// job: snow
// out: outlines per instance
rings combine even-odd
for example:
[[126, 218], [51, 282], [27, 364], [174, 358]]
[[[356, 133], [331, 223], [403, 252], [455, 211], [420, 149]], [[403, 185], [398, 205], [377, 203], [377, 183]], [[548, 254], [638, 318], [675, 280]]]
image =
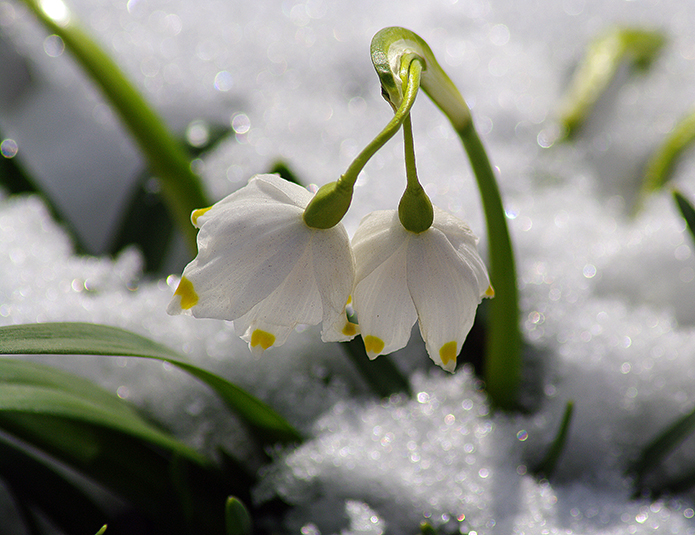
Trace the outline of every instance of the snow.
[[[79, 256], [38, 198], [1, 198], [0, 211], [0, 324], [46, 321], [90, 321], [124, 327], [157, 339], [261, 397], [312, 438], [300, 447], [278, 453], [255, 492], [259, 501], [277, 494], [294, 504], [283, 528], [294, 533], [414, 533], [423, 519], [442, 527], [442, 532], [629, 534], [654, 532], [695, 535], [695, 495], [634, 498], [625, 470], [647, 442], [694, 406], [695, 277], [692, 239], [667, 192], [654, 195], [636, 216], [631, 213], [641, 167], [656, 144], [692, 106], [695, 92], [695, 4], [664, 0], [618, 1], [578, 0], [518, 2], [471, 0], [337, 2], [328, 0], [240, 2], [75, 0], [71, 6], [173, 127], [181, 132], [193, 120], [232, 125], [237, 134], [199, 164], [212, 197], [222, 198], [281, 157], [307, 182], [319, 185], [335, 179], [390, 118], [368, 56], [370, 37], [383, 26], [402, 25], [421, 34], [467, 99], [499, 176], [517, 256], [524, 335], [529, 347], [526, 397], [534, 404], [529, 414], [494, 413], [468, 366], [451, 376], [434, 369], [418, 336], [396, 358], [410, 377], [416, 397], [375, 400], [336, 346], [321, 344], [316, 328], [293, 334], [283, 348], [254, 357], [228, 323], [165, 315], [179, 272], [165, 281], [142, 278], [139, 252], [127, 249], [116, 258]], [[149, 411], [188, 442], [209, 452], [219, 443], [254, 460], [242, 435], [204, 388], [177, 370], [140, 360], [76, 357], [44, 360], [89, 377]], [[621, 72], [576, 142], [543, 148], [538, 144], [584, 47], [593, 36], [619, 22], [662, 28], [669, 38], [665, 49], [648, 74]], [[102, 136], [127, 170], [138, 168], [139, 159], [96, 93], [64, 54], [52, 58], [44, 50], [45, 36], [19, 4], [0, 1], [0, 29], [29, 60], [37, 78], [63, 99], [74, 99], [83, 110], [68, 130]], [[434, 203], [467, 220], [487, 248], [479, 197], [462, 149], [444, 118], [422, 94], [413, 110], [418, 171]], [[345, 224], [351, 234], [367, 212], [395, 207], [405, 182], [400, 138], [393, 140], [364, 168]], [[41, 120], [21, 122], [0, 106], [0, 128], [50, 183], [55, 139], [40, 137]], [[552, 480], [537, 480], [530, 472], [552, 442], [568, 400], [576, 404], [567, 445]], [[79, 227], [90, 227], [102, 212], [93, 208], [123, 195], [128, 181], [101, 179], [86, 211], [84, 198], [72, 200]], [[89, 197], [101, 156], [86, 144], [72, 143], [67, 161], [88, 161], [89, 167], [72, 166], [73, 179]], [[652, 477], [656, 482], [694, 468], [692, 437]], [[675, 183], [692, 199], [695, 161], [690, 155], [679, 165]], [[40, 138], [47, 148], [44, 154], [29, 154]], [[46, 106], [28, 97], [21, 106]]]

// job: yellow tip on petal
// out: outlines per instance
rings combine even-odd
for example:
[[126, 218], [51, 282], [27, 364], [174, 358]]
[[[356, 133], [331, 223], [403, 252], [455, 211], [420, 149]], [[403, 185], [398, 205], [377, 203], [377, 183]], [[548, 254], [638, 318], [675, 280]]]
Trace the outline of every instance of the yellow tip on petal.
[[456, 341], [452, 341], [445, 344], [441, 347], [439, 351], [440, 357], [444, 366], [446, 366], [449, 362], [453, 360], [455, 364], [457, 357], [457, 346]]
[[190, 309], [198, 303], [199, 298], [191, 281], [184, 277], [182, 277], [176, 290], [173, 294], [181, 296], [180, 305], [182, 309]]
[[348, 297], [347, 305], [350, 305], [352, 302], [352, 297], [351, 295], [349, 296]]
[[370, 335], [368, 335], [363, 338], [365, 349], [369, 356], [372, 358], [380, 353], [384, 348], [384, 341], [377, 337]]
[[262, 330], [257, 329], [252, 332], [251, 338], [251, 343], [250, 341], [251, 348], [255, 348], [258, 346], [264, 350], [268, 349], [270, 347], [275, 343], [276, 337], [272, 334]]
[[357, 333], [357, 324], [349, 322], [347, 322], [342, 330], [342, 334], [346, 336], [355, 336]]
[[490, 298], [494, 297], [495, 293], [494, 290], [491, 285], [490, 285], [486, 291], [485, 290], [484, 296]]
[[203, 208], [194, 210], [191, 215], [191, 221], [194, 226], [198, 227], [197, 222], [198, 218], [204, 214], [212, 208], [213, 207], [206, 207], [208, 208]]

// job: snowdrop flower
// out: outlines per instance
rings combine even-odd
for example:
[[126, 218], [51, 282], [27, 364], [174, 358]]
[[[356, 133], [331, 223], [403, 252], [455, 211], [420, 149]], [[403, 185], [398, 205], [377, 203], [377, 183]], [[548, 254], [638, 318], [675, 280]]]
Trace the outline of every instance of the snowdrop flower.
[[430, 358], [447, 371], [454, 373], [457, 356], [473, 323], [477, 307], [483, 298], [493, 295], [485, 265], [477, 252], [477, 239], [463, 221], [435, 207], [432, 227], [420, 233], [410, 232], [403, 227], [396, 210], [378, 211], [367, 215], [361, 222], [352, 240], [356, 263], [356, 276], [353, 300], [366, 350], [370, 358], [398, 350], [407, 344], [416, 318]]
[[347, 322], [345, 309], [354, 280], [354, 260], [347, 233], [341, 224], [325, 229], [311, 228], [304, 221], [303, 212], [313, 195], [305, 189], [274, 175], [255, 175], [244, 187], [210, 207], [194, 211], [191, 217], [193, 224], [200, 229], [197, 237], [198, 255], [186, 268], [167, 310], [169, 314], [187, 313], [199, 318], [214, 318], [234, 321], [235, 330], [249, 345], [251, 350], [262, 350], [283, 344], [292, 330], [299, 324], [322, 324], [322, 340], [327, 341], [350, 340], [356, 333], [355, 325]]

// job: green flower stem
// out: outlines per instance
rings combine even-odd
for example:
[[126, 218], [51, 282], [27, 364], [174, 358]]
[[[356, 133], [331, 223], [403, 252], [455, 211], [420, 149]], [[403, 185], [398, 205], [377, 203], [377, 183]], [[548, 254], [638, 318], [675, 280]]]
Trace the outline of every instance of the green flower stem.
[[60, 37], [82, 67], [100, 88], [110, 103], [120, 116], [146, 158], [153, 173], [159, 180], [164, 198], [171, 215], [194, 252], [196, 230], [190, 223], [190, 214], [194, 209], [210, 205], [199, 178], [192, 172], [186, 152], [170, 133], [162, 119], [156, 114], [111, 58], [80, 26], [75, 17], [59, 0], [53, 1], [50, 12], [39, 0], [23, 0], [24, 4], [34, 13], [47, 29]]
[[422, 67], [419, 61], [412, 61], [408, 78], [410, 82], [406, 89], [406, 94], [395, 110], [394, 116], [380, 133], [361, 151], [338, 181], [329, 183], [322, 186], [306, 207], [303, 216], [304, 221], [309, 227], [323, 229], [330, 228], [338, 224], [348, 210], [351, 201], [353, 188], [359, 174], [371, 157], [393, 137], [403, 123], [413, 105], [418, 92]]
[[459, 91], [437, 62], [429, 46], [417, 34], [402, 28], [393, 27], [381, 30], [373, 38], [371, 48], [372, 60], [381, 82], [384, 93], [396, 99], [402, 85], [398, 75], [393, 70], [398, 58], [416, 54], [424, 64], [421, 84], [422, 88], [447, 117], [461, 139], [472, 166], [480, 193], [485, 214], [489, 245], [490, 278], [495, 292], [495, 298], [491, 300], [485, 359], [485, 378], [487, 390], [493, 402], [497, 407], [508, 410], [516, 408], [519, 385], [521, 380], [522, 337], [519, 328], [518, 294], [513, 250], [499, 189], [485, 149], [474, 127], [468, 107]]
[[434, 216], [432, 204], [420, 183], [417, 176], [411, 118], [409, 113], [403, 123], [407, 185], [404, 194], [399, 203], [398, 211], [400, 222], [406, 230], [417, 233], [423, 232], [431, 227]]
[[489, 304], [489, 316], [484, 373], [487, 391], [496, 406], [508, 410], [516, 407], [522, 367], [521, 359], [523, 342], [519, 326], [518, 290], [516, 283], [516, 270], [512, 244], [508, 229], [499, 189], [486, 151], [471, 121], [468, 126], [457, 131], [471, 163], [477, 182], [485, 212], [487, 232], [489, 239], [490, 280], [496, 295]]
[[413, 105], [419, 89], [422, 69], [422, 64], [418, 61], [413, 61], [410, 65], [409, 75], [408, 77], [409, 83], [406, 88], [406, 93], [396, 109], [394, 116], [387, 125], [374, 140], [368, 144], [354, 160], [339, 180], [352, 186], [355, 182], [359, 173], [363, 168], [372, 156], [392, 138], [401, 126], [408, 116]]

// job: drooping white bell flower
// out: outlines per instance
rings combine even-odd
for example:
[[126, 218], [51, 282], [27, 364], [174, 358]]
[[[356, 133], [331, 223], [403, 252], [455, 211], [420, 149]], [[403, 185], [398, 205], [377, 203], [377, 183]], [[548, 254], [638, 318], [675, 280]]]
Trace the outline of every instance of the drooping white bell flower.
[[366, 350], [370, 358], [395, 351], [405, 346], [409, 340], [412, 327], [417, 318], [428, 353], [434, 362], [449, 372], [454, 372], [457, 356], [473, 323], [477, 307], [483, 298], [494, 296], [485, 266], [477, 251], [477, 239], [465, 222], [435, 207], [433, 225], [423, 233], [408, 232], [400, 223], [397, 211], [391, 210], [374, 212], [363, 218], [352, 240], [356, 263], [356, 274], [353, 302]]
[[234, 321], [235, 331], [247, 342], [251, 350], [262, 350], [283, 344], [292, 330], [299, 324], [322, 325], [322, 338], [325, 342], [350, 340], [356, 333], [355, 325], [347, 322], [345, 311], [354, 280], [354, 259], [347, 234], [341, 223], [329, 229], [310, 228], [304, 221], [302, 215], [313, 195], [304, 188], [286, 181], [275, 175], [255, 175], [244, 187], [210, 207], [194, 211], [191, 217], [193, 224], [200, 229], [197, 237], [198, 255], [187, 265], [167, 311], [171, 314], [187, 313], [199, 318], [214, 318]]

